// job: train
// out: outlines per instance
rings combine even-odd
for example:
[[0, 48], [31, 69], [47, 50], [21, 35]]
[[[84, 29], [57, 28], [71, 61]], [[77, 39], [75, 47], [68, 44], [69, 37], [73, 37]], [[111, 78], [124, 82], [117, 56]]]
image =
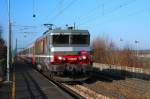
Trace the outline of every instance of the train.
[[42, 72], [48, 72], [52, 75], [63, 75], [67, 74], [67, 76], [74, 75], [88, 74], [92, 69], [93, 60], [92, 55], [92, 49], [90, 45], [90, 34], [88, 30], [84, 30], [76, 29], [72, 27], [70, 27], [63, 29], [59, 28], [49, 29], [45, 32], [44, 32], [42, 36], [40, 37], [33, 43], [19, 52], [19, 56], [25, 59], [35, 65], [38, 70]]

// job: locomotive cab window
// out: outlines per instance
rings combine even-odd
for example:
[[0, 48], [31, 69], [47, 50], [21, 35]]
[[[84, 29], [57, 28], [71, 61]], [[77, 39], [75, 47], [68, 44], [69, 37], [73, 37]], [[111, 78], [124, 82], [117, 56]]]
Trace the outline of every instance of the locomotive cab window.
[[72, 35], [71, 40], [72, 40], [72, 44], [89, 44], [89, 35]]
[[59, 44], [69, 44], [69, 35], [54, 35], [52, 36], [53, 42], [54, 45]]

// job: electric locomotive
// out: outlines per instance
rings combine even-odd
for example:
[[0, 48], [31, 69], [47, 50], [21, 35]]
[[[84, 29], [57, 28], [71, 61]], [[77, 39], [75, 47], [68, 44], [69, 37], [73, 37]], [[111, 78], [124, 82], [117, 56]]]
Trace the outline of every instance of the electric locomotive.
[[68, 73], [73, 75], [80, 74], [85, 74], [91, 71], [92, 69], [92, 65], [93, 61], [91, 51], [92, 53], [92, 50], [90, 46], [90, 34], [88, 30], [83, 30], [75, 29], [72, 27], [70, 27], [66, 29], [55, 28], [57, 29], [50, 29], [48, 30], [31, 45], [19, 53], [21, 53], [20, 55], [27, 59], [29, 61], [36, 65], [38, 70], [45, 72], [46, 71], [50, 73], [51, 74], [56, 75]]

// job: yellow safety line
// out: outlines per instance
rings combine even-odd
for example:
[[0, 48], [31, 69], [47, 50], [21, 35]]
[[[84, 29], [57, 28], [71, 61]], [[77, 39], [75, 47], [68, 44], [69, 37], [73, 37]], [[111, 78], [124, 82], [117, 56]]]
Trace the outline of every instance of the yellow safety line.
[[16, 91], [16, 76], [14, 70], [13, 72], [13, 79], [12, 92], [12, 99], [15, 99]]

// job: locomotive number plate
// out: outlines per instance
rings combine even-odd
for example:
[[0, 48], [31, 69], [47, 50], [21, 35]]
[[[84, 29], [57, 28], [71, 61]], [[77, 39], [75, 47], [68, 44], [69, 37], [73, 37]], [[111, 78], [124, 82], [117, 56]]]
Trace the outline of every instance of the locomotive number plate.
[[72, 60], [73, 61], [77, 60], [77, 58], [68, 58], [68, 60]]

